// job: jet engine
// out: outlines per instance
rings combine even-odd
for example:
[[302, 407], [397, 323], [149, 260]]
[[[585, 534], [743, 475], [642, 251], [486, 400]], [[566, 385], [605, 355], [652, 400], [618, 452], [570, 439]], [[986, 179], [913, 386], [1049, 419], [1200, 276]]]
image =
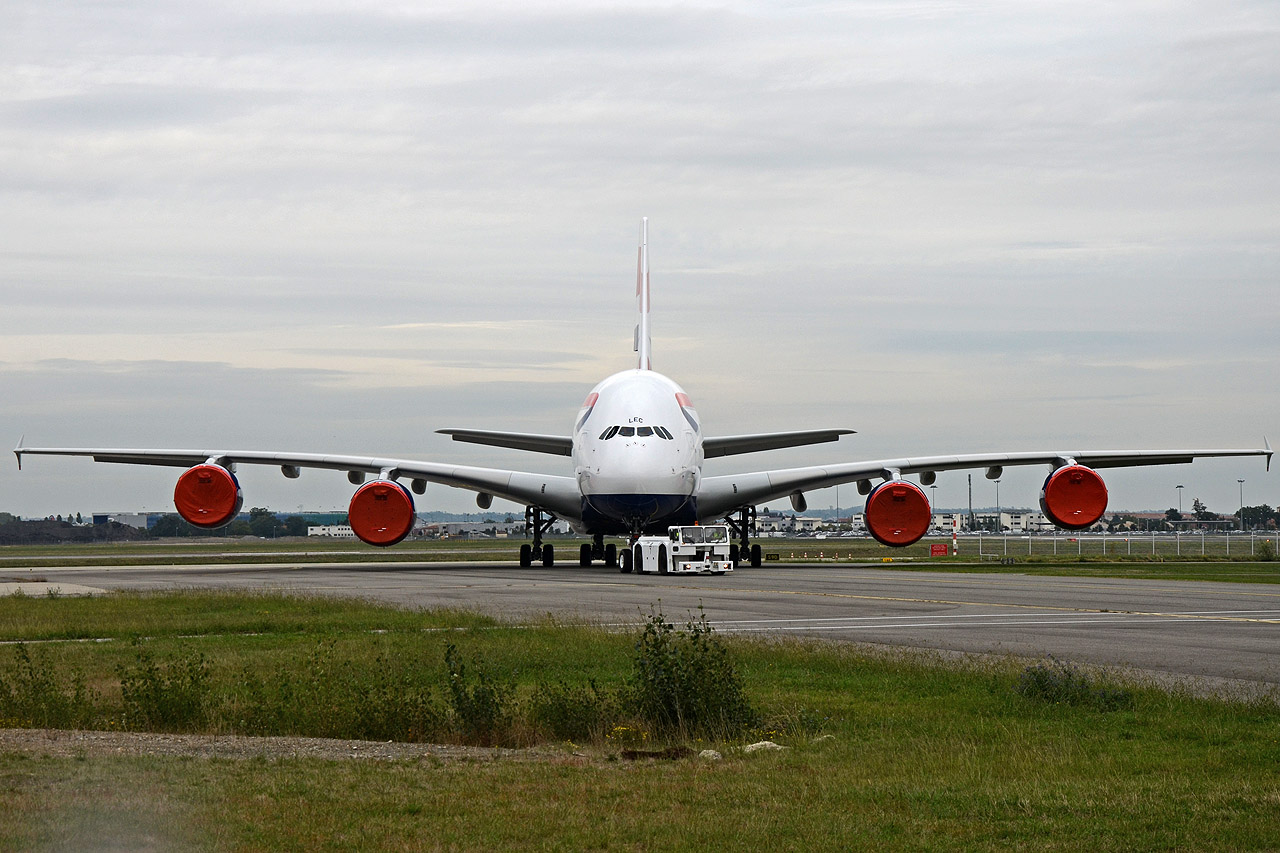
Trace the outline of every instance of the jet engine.
[[868, 530], [875, 539], [883, 544], [898, 547], [910, 545], [919, 540], [928, 530], [932, 519], [931, 508], [927, 498], [921, 489], [913, 484], [902, 480], [892, 480], [882, 483], [871, 490], [866, 500], [864, 511], [864, 518]]
[[174, 503], [180, 516], [193, 526], [204, 529], [214, 529], [226, 525], [238, 515], [244, 501], [238, 480], [228, 469], [214, 464], [201, 464], [188, 469], [179, 478], [175, 488]]
[[1046, 517], [1058, 527], [1070, 530], [1084, 529], [1095, 523], [1105, 511], [1108, 501], [1108, 492], [1100, 475], [1092, 469], [1076, 464], [1060, 466], [1047, 477], [1040, 495], [1040, 506]]
[[375, 480], [361, 486], [352, 497], [348, 510], [349, 523], [356, 536], [365, 543], [376, 546], [391, 546], [403, 540], [411, 530], [415, 519], [415, 506], [412, 496], [408, 490], [397, 482], [386, 480]]

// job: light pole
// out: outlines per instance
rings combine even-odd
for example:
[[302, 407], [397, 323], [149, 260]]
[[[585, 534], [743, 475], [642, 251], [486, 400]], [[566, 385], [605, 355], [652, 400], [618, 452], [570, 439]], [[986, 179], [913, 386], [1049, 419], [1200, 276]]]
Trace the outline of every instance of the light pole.
[[1180, 518], [1182, 514], [1182, 490], [1184, 489], [1184, 485], [1180, 484], [1175, 487], [1177, 491], [1178, 499], [1178, 511]]
[[1238, 479], [1240, 500], [1240, 528], [1243, 532], [1245, 526], [1243, 511], [1243, 487], [1244, 479]]
[[996, 531], [1001, 532], [1003, 527], [1002, 525], [1000, 499], [999, 496], [999, 489], [1000, 479], [994, 480], [995, 486], [997, 503], [996, 524]]
[[936, 498], [937, 488], [936, 483], [930, 486], [932, 493], [932, 500], [931, 507], [932, 511], [936, 514], [937, 510], [937, 502]]

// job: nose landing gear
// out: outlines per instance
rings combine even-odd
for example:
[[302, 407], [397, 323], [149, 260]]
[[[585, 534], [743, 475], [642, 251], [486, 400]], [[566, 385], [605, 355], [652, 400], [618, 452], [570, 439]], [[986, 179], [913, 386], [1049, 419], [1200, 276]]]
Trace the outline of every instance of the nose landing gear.
[[595, 534], [592, 543], [583, 543], [580, 548], [580, 565], [584, 567], [590, 566], [594, 560], [602, 560], [608, 568], [618, 567], [618, 549], [615, 543], [605, 544], [603, 534]]

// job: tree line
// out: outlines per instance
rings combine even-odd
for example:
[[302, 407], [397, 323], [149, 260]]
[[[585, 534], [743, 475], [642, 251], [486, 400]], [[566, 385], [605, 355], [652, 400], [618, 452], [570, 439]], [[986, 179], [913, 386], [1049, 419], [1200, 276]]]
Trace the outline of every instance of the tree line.
[[288, 536], [306, 537], [309, 523], [306, 519], [295, 515], [279, 518], [269, 509], [262, 507], [252, 507], [249, 512], [248, 520], [238, 519], [218, 530], [207, 530], [193, 526], [176, 514], [168, 514], [157, 520], [148, 530], [148, 534], [155, 538], [220, 536], [225, 537], [236, 537], [255, 536], [261, 538], [278, 538]]

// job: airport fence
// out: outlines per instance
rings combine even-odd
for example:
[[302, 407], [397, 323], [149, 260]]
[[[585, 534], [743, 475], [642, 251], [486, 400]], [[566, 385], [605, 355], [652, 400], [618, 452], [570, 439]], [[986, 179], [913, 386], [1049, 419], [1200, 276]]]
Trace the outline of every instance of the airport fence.
[[906, 548], [892, 548], [879, 544], [869, 536], [759, 540], [768, 559], [795, 560], [916, 560], [946, 557], [988, 560], [1037, 558], [1194, 559], [1198, 557], [1271, 560], [1280, 556], [1280, 535], [1275, 531], [1241, 532], [1128, 533], [1072, 533], [1061, 531], [1041, 533], [986, 533], [958, 536], [954, 555], [952, 537], [927, 537]]
[[1053, 556], [1142, 557], [1232, 557], [1237, 558], [1266, 556], [1275, 557], [1278, 537], [1275, 532], [1223, 532], [1201, 533], [1189, 532], [1168, 534], [1155, 533], [1057, 534], [995, 534], [967, 537], [976, 541], [976, 552], [980, 557]]

